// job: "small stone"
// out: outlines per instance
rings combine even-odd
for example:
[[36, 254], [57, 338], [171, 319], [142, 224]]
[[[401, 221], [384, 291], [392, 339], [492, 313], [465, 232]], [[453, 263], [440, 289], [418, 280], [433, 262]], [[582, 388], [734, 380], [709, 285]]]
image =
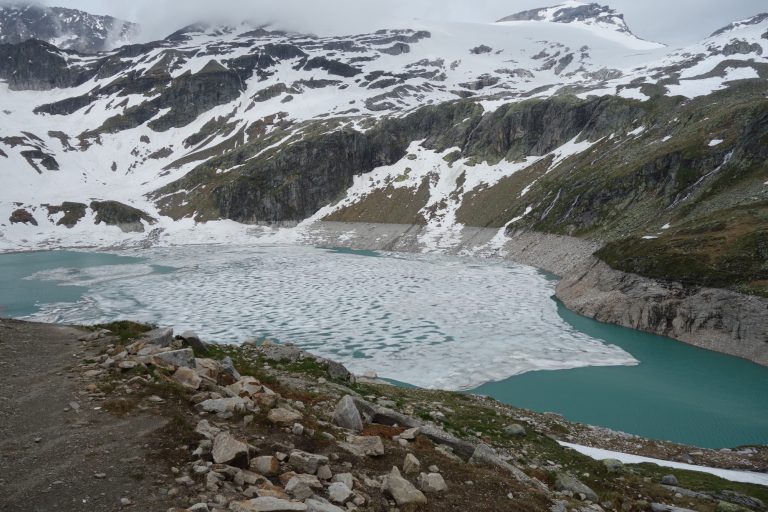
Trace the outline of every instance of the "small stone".
[[342, 504], [346, 503], [350, 499], [352, 492], [348, 486], [342, 482], [334, 482], [328, 487], [327, 491], [330, 498], [332, 502]]
[[299, 436], [303, 434], [304, 432], [304, 426], [299, 423], [295, 423], [292, 428], [291, 430], [293, 434]]
[[434, 465], [432, 465], [428, 468], [430, 472], [435, 473], [440, 473], [438, 466]]
[[420, 432], [420, 428], [416, 427], [417, 428], [413, 428], [406, 430], [399, 435], [399, 438], [402, 439], [409, 441], [412, 441], [416, 439]]
[[307, 512], [347, 512], [347, 509], [344, 509], [323, 500], [315, 499], [309, 499], [304, 502], [307, 506]]
[[332, 481], [335, 482], [339, 482], [343, 483], [350, 489], [354, 489], [354, 476], [350, 473], [340, 473], [333, 476]]
[[331, 468], [327, 465], [323, 465], [318, 468], [317, 475], [319, 479], [324, 481], [331, 480], [333, 475]]
[[382, 440], [379, 436], [349, 436], [346, 442], [338, 444], [340, 447], [356, 456], [362, 457], [367, 456], [372, 456], [372, 457], [384, 455], [384, 448]]
[[132, 503], [133, 502], [129, 499], [125, 497], [124, 497], [120, 499], [120, 502], [122, 506], [130, 506]]
[[298, 421], [302, 419], [302, 415], [295, 411], [284, 408], [276, 408], [269, 411], [268, 416], [268, 420], [273, 423], [282, 424], [290, 424]]
[[420, 472], [421, 466], [419, 461], [412, 453], [408, 453], [405, 458], [403, 464], [403, 472], [406, 474], [417, 474]]
[[182, 386], [188, 389], [197, 390], [202, 382], [201, 376], [193, 369], [185, 367], [179, 367], [171, 377]]
[[318, 468], [322, 465], [327, 465], [329, 461], [326, 456], [312, 454], [298, 450], [294, 450], [289, 456], [288, 463], [292, 468], [298, 472], [312, 475], [316, 474]]
[[442, 476], [438, 473], [421, 473], [416, 481], [419, 489], [426, 493], [438, 493], [447, 491], [447, 486]]
[[94, 477], [98, 479], [103, 479], [107, 477], [107, 474], [105, 473], [96, 473], [95, 472]]
[[250, 464], [250, 468], [254, 471], [265, 476], [276, 476], [280, 470], [280, 462], [273, 456], [260, 456], [253, 459]]
[[42, 438], [41, 437], [37, 437], [33, 439], [34, 443], [38, 443], [42, 442]]

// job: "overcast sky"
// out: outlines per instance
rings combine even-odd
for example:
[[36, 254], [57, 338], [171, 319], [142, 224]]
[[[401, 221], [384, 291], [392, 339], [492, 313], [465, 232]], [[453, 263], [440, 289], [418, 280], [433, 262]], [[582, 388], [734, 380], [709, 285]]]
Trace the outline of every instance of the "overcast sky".
[[[107, 14], [141, 23], [145, 28], [145, 38], [160, 38], [198, 19], [208, 19], [223, 15], [236, 19], [250, 18], [263, 22], [274, 22], [284, 28], [322, 34], [349, 34], [403, 24], [412, 19], [481, 22], [492, 21], [522, 10], [558, 4], [558, 0], [368, 0], [129, 0], [125, 1], [105, 0], [44, 0], [46, 4], [78, 8], [97, 14]], [[702, 39], [717, 29], [733, 21], [768, 11], [768, 0], [604, 0], [600, 3], [609, 5], [623, 13], [628, 24], [635, 34], [643, 38], [677, 46]]]

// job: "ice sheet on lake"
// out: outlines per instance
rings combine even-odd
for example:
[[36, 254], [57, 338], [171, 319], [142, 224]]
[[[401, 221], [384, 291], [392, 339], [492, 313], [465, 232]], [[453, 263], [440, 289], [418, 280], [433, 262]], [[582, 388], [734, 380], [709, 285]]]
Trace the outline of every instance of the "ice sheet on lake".
[[[39, 274], [35, 277], [90, 287], [83, 299], [77, 303], [45, 305], [36, 318], [76, 323], [98, 322], [127, 317], [196, 331], [206, 339], [221, 342], [237, 342], [249, 337], [267, 337], [284, 342], [291, 341], [314, 353], [341, 361], [357, 374], [371, 369], [381, 376], [424, 387], [451, 389], [466, 389], [528, 371], [597, 366], [638, 364], [633, 357], [619, 348], [578, 332], [560, 318], [552, 298], [554, 285], [533, 268], [504, 263], [428, 255], [393, 255], [374, 257], [301, 247], [238, 248], [210, 246], [156, 249], [140, 252], [148, 260], [132, 270], [121, 267], [94, 267], [71, 272], [64, 268]], [[150, 264], [177, 267], [173, 273], [147, 273]]]

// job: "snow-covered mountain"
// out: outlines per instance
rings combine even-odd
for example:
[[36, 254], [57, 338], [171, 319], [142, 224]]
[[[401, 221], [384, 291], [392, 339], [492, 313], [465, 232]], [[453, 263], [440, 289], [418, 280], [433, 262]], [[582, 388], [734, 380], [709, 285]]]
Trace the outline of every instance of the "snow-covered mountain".
[[426, 224], [435, 247], [452, 243], [454, 231], [465, 225], [498, 227], [502, 233], [518, 226], [610, 240], [631, 236], [657, 237], [661, 223], [686, 224], [713, 213], [768, 199], [767, 174], [759, 143], [768, 84], [768, 15], [729, 24], [698, 44], [676, 50], [635, 37], [619, 14], [607, 7], [570, 1], [560, 6], [529, 11], [484, 24], [415, 22], [411, 29], [329, 37], [283, 32], [274, 27], [194, 25], [157, 42], [127, 45], [100, 55], [84, 55], [35, 40], [0, 47], [0, 165], [4, 186], [0, 193], [1, 247], [11, 248], [84, 243], [159, 243], [178, 231], [246, 232], [238, 223], [299, 222], [305, 219], [362, 220]]
[[44, 6], [19, 2], [10, 4], [0, 5], [0, 43], [15, 44], [31, 39], [36, 39], [50, 43], [62, 49], [69, 49], [87, 53], [94, 53], [115, 48], [129, 43], [138, 31], [138, 25], [108, 16], [100, 16], [73, 9]]

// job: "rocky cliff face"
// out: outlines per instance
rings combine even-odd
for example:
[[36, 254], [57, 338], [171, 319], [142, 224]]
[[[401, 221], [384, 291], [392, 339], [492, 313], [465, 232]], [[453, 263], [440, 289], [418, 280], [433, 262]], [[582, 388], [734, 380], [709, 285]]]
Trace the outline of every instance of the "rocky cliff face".
[[597, 259], [592, 261], [564, 277], [557, 287], [557, 295], [569, 309], [600, 321], [620, 325], [677, 339], [700, 347], [741, 357], [768, 366], [768, 299], [745, 295], [721, 289], [686, 286], [678, 283], [654, 280], [615, 270]]

